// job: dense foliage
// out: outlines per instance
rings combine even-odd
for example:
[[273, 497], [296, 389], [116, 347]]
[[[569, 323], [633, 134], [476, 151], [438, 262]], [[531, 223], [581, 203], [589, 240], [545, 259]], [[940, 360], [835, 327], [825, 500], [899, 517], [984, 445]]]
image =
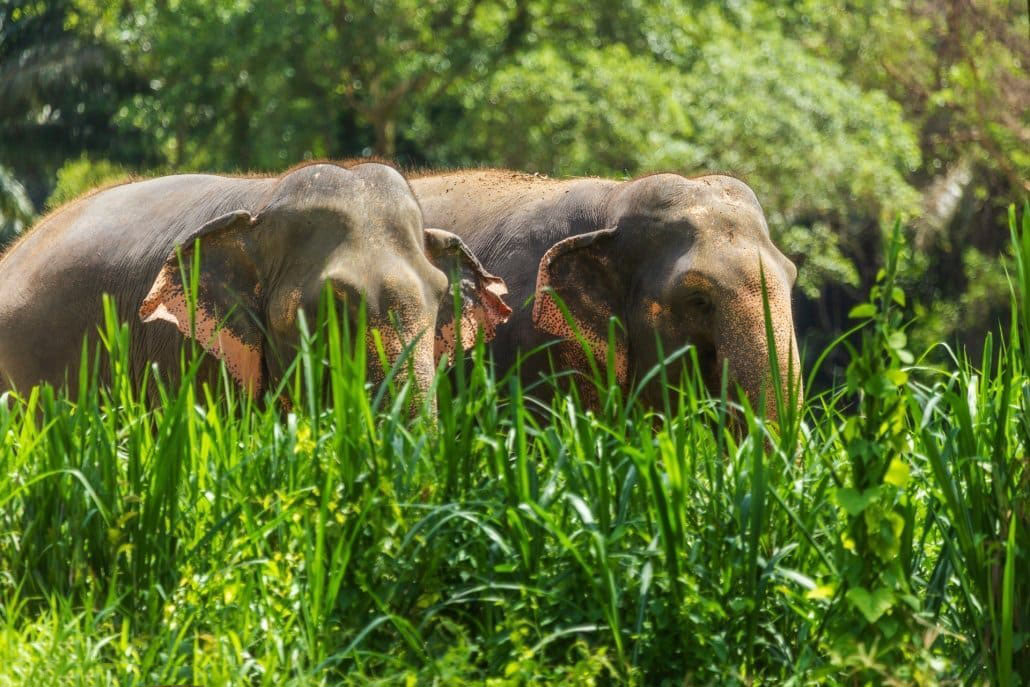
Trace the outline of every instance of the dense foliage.
[[989, 339], [977, 365], [956, 353], [952, 373], [926, 367], [910, 353], [905, 333], [906, 300], [897, 278], [906, 258], [895, 230], [871, 298], [851, 311], [861, 341], [850, 349], [845, 383], [808, 399], [800, 412], [782, 406], [779, 426], [707, 395], [678, 352], [656, 373], [671, 384], [658, 414], [598, 378], [598, 408], [588, 411], [572, 393], [544, 406], [510, 377], [497, 379], [478, 347], [470, 365], [438, 377], [433, 397], [412, 398], [401, 367], [378, 392], [365, 389], [363, 334], [351, 338], [330, 309], [306, 342], [289, 381], [258, 404], [237, 397], [227, 375], [220, 389], [132, 384], [127, 373], [127, 330], [109, 313], [103, 335], [115, 378], [107, 389], [84, 367], [77, 398], [40, 386], [0, 407], [0, 684], [519, 685], [562, 684], [715, 685], [1026, 684], [1030, 660], [1030, 444], [1030, 214], [1013, 233], [1017, 259], [1010, 329], [1000, 344]]
[[[113, 173], [280, 170], [307, 158], [382, 155], [410, 167], [470, 165], [510, 166], [549, 175], [632, 175], [658, 169], [684, 172], [727, 171], [745, 178], [757, 191], [778, 240], [801, 268], [797, 314], [803, 340], [818, 351], [847, 326], [845, 314], [871, 286], [878, 266], [881, 227], [901, 214], [915, 255], [902, 278], [922, 317], [910, 333], [923, 347], [936, 340], [959, 341], [972, 350], [1006, 316], [1004, 207], [1024, 197], [1030, 165], [1030, 45], [1025, 4], [1015, 0], [864, 0], [842, 4], [825, 0], [714, 2], [708, 0], [602, 3], [580, 0], [379, 0], [372, 2], [265, 0], [9, 0], [0, 8], [0, 161], [28, 191], [37, 209], [65, 200]], [[820, 382], [843, 372], [844, 357], [834, 355]], [[7, 235], [22, 225], [2, 208]], [[73, 174], [58, 175], [63, 164], [77, 165]], [[12, 183], [0, 175], [0, 198]]]

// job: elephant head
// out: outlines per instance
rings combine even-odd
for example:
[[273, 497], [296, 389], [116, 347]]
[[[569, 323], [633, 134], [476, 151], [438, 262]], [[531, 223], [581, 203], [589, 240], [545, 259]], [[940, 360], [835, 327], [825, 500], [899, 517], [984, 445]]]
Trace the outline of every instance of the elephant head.
[[[300, 168], [269, 182], [267, 200], [258, 211], [234, 210], [211, 220], [191, 232], [167, 258], [138, 311], [145, 323], [169, 322], [185, 335], [194, 337], [209, 353], [224, 361], [233, 378], [252, 394], [258, 394], [281, 379], [299, 342], [297, 314], [301, 309], [312, 323], [327, 284], [349, 318], [355, 317], [360, 303], [364, 302], [369, 330], [377, 329], [391, 365], [412, 342], [409, 360], [420, 388], [427, 388], [440, 356], [453, 355], [457, 318], [464, 347], [473, 344], [480, 327], [488, 339], [511, 312], [502, 299], [506, 291], [503, 281], [485, 271], [460, 238], [448, 232], [423, 228], [421, 211], [404, 178], [389, 166], [368, 163], [348, 169], [326, 163]], [[463, 312], [455, 318], [449, 278], [460, 279]], [[384, 376], [369, 336], [369, 375], [374, 379]], [[192, 321], [187, 295], [192, 282], [199, 284]], [[199, 278], [190, 278], [195, 259], [199, 261]]]
[[[623, 384], [652, 368], [658, 361], [657, 339], [666, 354], [688, 343], [695, 345], [703, 379], [712, 393], [719, 394], [724, 364], [728, 367], [730, 392], [739, 384], [756, 410], [776, 418], [776, 379], [786, 402], [800, 402], [800, 367], [792, 320], [790, 292], [797, 275], [796, 267], [773, 245], [761, 207], [749, 186], [728, 176], [708, 176], [690, 179], [674, 174], [659, 174], [612, 186], [606, 207], [594, 230], [562, 240], [551, 246], [539, 263], [533, 318], [536, 327], [550, 334], [570, 339], [574, 334], [552, 295], [558, 295], [599, 363], [613, 359], [616, 378]], [[566, 364], [581, 368], [586, 364], [582, 348], [570, 340], [558, 349]], [[609, 351], [608, 319], [614, 314], [626, 326], [616, 330], [615, 351]], [[763, 281], [772, 327], [767, 336], [763, 295]], [[770, 340], [775, 348], [776, 371], [770, 364]], [[763, 397], [765, 408], [756, 407]]]

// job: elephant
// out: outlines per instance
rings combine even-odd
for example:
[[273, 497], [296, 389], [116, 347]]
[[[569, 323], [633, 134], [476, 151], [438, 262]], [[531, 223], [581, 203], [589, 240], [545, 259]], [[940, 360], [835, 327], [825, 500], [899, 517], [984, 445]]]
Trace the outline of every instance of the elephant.
[[[704, 383], [713, 394], [720, 393], [724, 365], [728, 366], [730, 394], [739, 386], [757, 411], [776, 419], [776, 378], [787, 401], [801, 402], [800, 365], [791, 309], [791, 290], [798, 274], [795, 266], [772, 242], [765, 216], [754, 192], [744, 182], [724, 174], [690, 178], [674, 173], [660, 173], [625, 181], [590, 178], [556, 179], [508, 170], [484, 169], [429, 173], [409, 179], [427, 222], [461, 235], [486, 268], [506, 280], [516, 312], [490, 346], [498, 367], [510, 368], [523, 353], [552, 341], [552, 360], [559, 368], [588, 372], [588, 361], [554, 296], [558, 296], [605, 374], [610, 352], [616, 381], [624, 386], [641, 377], [658, 362], [658, 339], [665, 355], [687, 344], [695, 345]], [[520, 360], [522, 378], [526, 384], [551, 368], [543, 355]], [[770, 315], [779, 376], [771, 368], [763, 302], [763, 278]], [[642, 397], [653, 406], [658, 404], [656, 384], [645, 386]], [[609, 317], [615, 315], [621, 322], [609, 352]]]
[[[364, 301], [369, 329], [378, 328], [391, 364], [411, 341], [409, 360], [419, 389], [427, 389], [441, 355], [453, 355], [459, 331], [463, 347], [473, 344], [480, 328], [488, 339], [509, 316], [504, 281], [487, 272], [459, 236], [423, 225], [422, 214], [405, 178], [389, 165], [371, 163], [349, 166], [321, 163], [297, 167], [278, 176], [250, 177], [183, 174], [126, 183], [89, 194], [51, 213], [0, 258], [0, 386], [22, 390], [41, 382], [74, 387], [84, 337], [94, 337], [103, 318], [102, 293], [114, 296], [120, 318], [131, 326], [130, 373], [138, 380], [152, 362], [172, 379], [178, 372], [180, 343], [190, 335], [206, 350], [200, 379], [215, 381], [221, 359], [235, 383], [255, 398], [280, 382], [298, 347], [297, 311], [302, 310], [312, 323], [327, 285], [349, 319]], [[456, 316], [449, 278], [460, 279], [462, 310]], [[187, 296], [194, 281], [199, 285], [192, 322]], [[199, 278], [184, 277], [181, 266], [190, 269], [199, 258]], [[369, 375], [384, 376], [373, 361]]]

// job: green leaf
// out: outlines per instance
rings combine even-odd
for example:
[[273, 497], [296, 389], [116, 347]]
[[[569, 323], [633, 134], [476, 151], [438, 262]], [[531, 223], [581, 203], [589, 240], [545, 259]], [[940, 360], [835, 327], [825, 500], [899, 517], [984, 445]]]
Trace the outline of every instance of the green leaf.
[[855, 516], [863, 512], [874, 499], [878, 493], [875, 488], [868, 489], [860, 494], [856, 489], [849, 487], [836, 489], [836, 499], [839, 505], [850, 515]]
[[1016, 594], [1015, 580], [1016, 530], [1019, 523], [1014, 512], [1009, 521], [1009, 530], [1006, 548], [1006, 557], [1003, 575], [1002, 590], [1000, 648], [998, 659], [998, 673], [1001, 677], [1000, 684], [1011, 684], [1014, 638], [1014, 598]]
[[910, 476], [910, 469], [908, 465], [897, 458], [892, 459], [884, 478], [884, 483], [893, 485], [899, 488], [904, 488], [908, 483]]
[[893, 349], [899, 349], [904, 348], [907, 342], [907, 338], [904, 332], [896, 331], [889, 334], [887, 342], [889, 347]]
[[900, 387], [906, 384], [908, 380], [908, 373], [902, 370], [897, 368], [887, 370], [884, 374], [893, 384]]
[[835, 592], [836, 588], [834, 584], [821, 584], [805, 592], [804, 597], [811, 600], [823, 600], [830, 599]]
[[876, 309], [874, 305], [870, 303], [863, 303], [852, 308], [848, 315], [849, 318], [854, 319], [862, 319], [874, 317], [876, 314]]
[[890, 561], [897, 557], [900, 550], [900, 538], [904, 528], [904, 518], [892, 511], [885, 511], [882, 506], [876, 505], [865, 510], [863, 514], [866, 526], [868, 548], [883, 561]]
[[863, 389], [872, 396], [877, 397], [883, 396], [896, 390], [897, 386], [887, 373], [883, 373], [872, 376], [863, 383]]
[[849, 590], [846, 595], [851, 604], [860, 611], [870, 624], [874, 623], [893, 605], [894, 596], [890, 589], [883, 587], [877, 589], [871, 593], [862, 587], [856, 587]]

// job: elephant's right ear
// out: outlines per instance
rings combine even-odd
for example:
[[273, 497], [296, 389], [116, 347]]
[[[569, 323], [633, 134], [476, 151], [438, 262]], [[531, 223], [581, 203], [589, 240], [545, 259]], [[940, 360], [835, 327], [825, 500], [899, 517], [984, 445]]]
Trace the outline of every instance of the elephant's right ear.
[[[565, 362], [588, 374], [590, 368], [581, 346], [577, 343], [574, 331], [554, 296], [568, 309], [572, 322], [589, 345], [598, 364], [604, 367], [608, 356], [608, 321], [613, 315], [625, 320], [626, 285], [617, 261], [616, 228], [607, 228], [567, 238], [554, 244], [540, 259], [532, 317], [536, 328], [549, 334], [571, 340], [570, 344], [561, 348]], [[628, 348], [627, 337], [622, 329], [616, 328], [614, 358], [616, 379], [623, 385], [628, 377]]]
[[507, 321], [512, 311], [502, 298], [508, 293], [505, 281], [486, 270], [460, 237], [450, 232], [432, 228], [424, 228], [425, 251], [430, 261], [447, 275], [448, 279], [457, 278], [459, 282], [462, 310], [458, 318], [453, 311], [453, 294], [449, 291], [441, 302], [437, 320], [434, 351], [437, 362], [444, 354], [453, 360], [457, 344], [456, 329], [460, 329], [462, 346], [466, 349], [474, 345], [479, 329], [483, 330], [485, 342], [493, 339], [497, 326]]
[[[260, 394], [264, 385], [262, 332], [252, 314], [260, 312], [261, 287], [254, 262], [247, 250], [244, 235], [257, 221], [249, 212], [238, 210], [213, 219], [192, 233], [181, 245], [181, 266], [178, 252], [173, 250], [161, 268], [139, 310], [140, 319], [147, 324], [161, 320], [174, 324], [183, 335], [196, 339], [207, 352], [224, 361], [236, 382], [253, 396]], [[189, 292], [193, 281], [198, 285], [195, 307], [191, 317]], [[199, 244], [199, 274], [192, 274], [195, 262], [195, 246]]]

